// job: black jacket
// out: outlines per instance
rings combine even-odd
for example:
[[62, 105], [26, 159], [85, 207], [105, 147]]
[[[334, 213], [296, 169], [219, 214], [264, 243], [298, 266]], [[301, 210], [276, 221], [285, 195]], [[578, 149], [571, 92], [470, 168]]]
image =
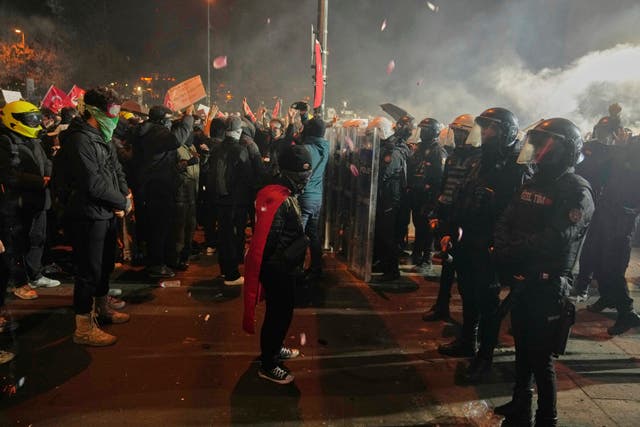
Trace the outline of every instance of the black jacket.
[[99, 130], [94, 128], [82, 119], [76, 118], [62, 135], [61, 141], [62, 147], [58, 155], [64, 155], [66, 172], [65, 180], [70, 190], [69, 197], [65, 211], [67, 217], [76, 219], [103, 220], [113, 218], [113, 210], [124, 210], [126, 206], [127, 184], [113, 144], [105, 142]]
[[389, 209], [399, 207], [402, 198], [407, 186], [407, 161], [410, 150], [408, 146], [403, 142], [396, 143], [392, 136], [389, 140], [381, 141], [380, 166], [378, 180], [378, 200], [377, 204], [379, 208], [385, 211]]
[[[299, 205], [295, 196], [291, 195], [282, 203], [276, 212], [268, 235], [264, 250], [261, 271], [269, 270], [284, 273], [296, 273], [302, 266], [306, 252], [306, 245], [300, 245], [300, 239], [304, 239], [305, 234], [302, 226], [301, 213]], [[284, 251], [295, 245], [300, 247], [300, 258], [292, 262], [286, 262], [284, 255]], [[277, 177], [276, 182], [281, 183]]]
[[135, 181], [139, 191], [144, 197], [146, 186], [153, 185], [159, 188], [165, 187], [169, 193], [173, 193], [177, 187], [178, 178], [176, 149], [188, 141], [193, 129], [193, 116], [188, 115], [172, 126], [171, 130], [159, 124], [148, 121], [140, 125], [133, 134], [133, 147], [134, 163], [137, 170]]
[[526, 180], [530, 178], [531, 172], [528, 166], [516, 163], [519, 152], [515, 149], [503, 158], [497, 160], [484, 157], [470, 171], [462, 185], [456, 198], [453, 208], [453, 219], [452, 224], [454, 228], [461, 227], [463, 231], [461, 246], [486, 251], [492, 243], [495, 223], [511, 200]]
[[[40, 140], [21, 137], [2, 126], [0, 130], [0, 169], [12, 175], [11, 184], [6, 186], [5, 191], [14, 192], [19, 201], [22, 208], [34, 211], [45, 210], [51, 208], [51, 198], [49, 189], [44, 186], [44, 177], [50, 177], [52, 172], [52, 165], [42, 148]], [[14, 152], [17, 148], [19, 162], [15, 165]]]
[[435, 207], [436, 198], [439, 193], [444, 170], [444, 164], [446, 157], [446, 151], [436, 142], [430, 144], [422, 143], [418, 144], [415, 152], [409, 157], [407, 167], [407, 177], [409, 190], [413, 195], [413, 199], [429, 206]]
[[210, 196], [211, 203], [222, 205], [250, 205], [254, 200], [255, 191], [254, 182], [254, 173], [250, 157], [247, 148], [237, 140], [227, 136], [221, 143], [214, 146], [210, 155], [209, 164], [207, 192]]
[[494, 252], [496, 260], [505, 270], [535, 280], [543, 278], [554, 281], [564, 278], [571, 279], [571, 273], [579, 253], [580, 248], [594, 211], [593, 193], [587, 181], [570, 170], [554, 180], [542, 180], [538, 175], [524, 185], [506, 209], [496, 226]]

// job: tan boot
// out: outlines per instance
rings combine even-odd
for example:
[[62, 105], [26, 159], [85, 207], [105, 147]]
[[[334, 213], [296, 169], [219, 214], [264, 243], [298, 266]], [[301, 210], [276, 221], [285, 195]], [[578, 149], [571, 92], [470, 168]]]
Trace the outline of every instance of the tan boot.
[[75, 315], [76, 329], [73, 336], [73, 341], [78, 344], [93, 346], [106, 346], [114, 344], [118, 338], [99, 329], [91, 314]]
[[106, 323], [119, 324], [128, 322], [130, 319], [130, 315], [126, 313], [116, 311], [109, 306], [108, 301], [108, 296], [95, 298], [96, 310], [97, 317], [100, 323]]

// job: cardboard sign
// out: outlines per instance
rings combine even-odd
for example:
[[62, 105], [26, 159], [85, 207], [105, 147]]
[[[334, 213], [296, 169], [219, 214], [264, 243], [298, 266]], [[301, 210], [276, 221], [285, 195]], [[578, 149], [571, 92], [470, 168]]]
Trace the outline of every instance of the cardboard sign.
[[177, 85], [169, 89], [165, 97], [165, 105], [172, 110], [177, 111], [197, 102], [207, 95], [200, 76], [198, 75], [180, 83]]
[[8, 103], [16, 101], [23, 99], [22, 95], [20, 91], [2, 90], [2, 94], [4, 98], [6, 103]]

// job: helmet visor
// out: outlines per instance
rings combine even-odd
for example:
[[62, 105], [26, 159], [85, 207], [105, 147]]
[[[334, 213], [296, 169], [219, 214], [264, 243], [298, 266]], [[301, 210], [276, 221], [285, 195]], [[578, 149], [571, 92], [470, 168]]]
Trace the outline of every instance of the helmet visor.
[[543, 130], [533, 129], [528, 131], [524, 140], [523, 145], [516, 163], [523, 164], [531, 164], [554, 163], [558, 161], [564, 154], [564, 136]]
[[487, 128], [493, 126], [499, 126], [501, 123], [501, 121], [491, 118], [484, 116], [479, 116], [475, 118], [475, 123], [482, 128]]
[[24, 112], [20, 113], [14, 113], [12, 114], [15, 119], [27, 127], [32, 128], [37, 128], [42, 125], [43, 115], [39, 112]]

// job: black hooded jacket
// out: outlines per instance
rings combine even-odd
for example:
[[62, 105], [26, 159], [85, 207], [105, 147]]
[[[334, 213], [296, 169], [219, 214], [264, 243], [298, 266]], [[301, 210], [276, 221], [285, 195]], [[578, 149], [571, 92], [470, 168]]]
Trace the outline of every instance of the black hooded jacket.
[[15, 193], [12, 197], [20, 199], [20, 207], [34, 211], [50, 209], [51, 205], [50, 190], [44, 186], [44, 177], [50, 177], [52, 172], [52, 163], [47, 157], [41, 145], [40, 140], [22, 137], [1, 126], [0, 131], [0, 168], [7, 177], [3, 180], [4, 191]]
[[135, 130], [133, 143], [134, 161], [137, 171], [135, 181], [139, 192], [144, 195], [147, 186], [153, 185], [159, 188], [167, 188], [167, 194], [172, 193], [177, 187], [178, 180], [177, 161], [177, 148], [186, 143], [193, 131], [193, 116], [187, 115], [178, 122], [174, 124], [170, 130], [162, 125], [149, 121], [143, 123]]
[[99, 130], [93, 127], [81, 118], [75, 118], [67, 130], [61, 134], [61, 143], [62, 147], [58, 155], [64, 155], [65, 181], [69, 189], [68, 199], [65, 214], [69, 218], [76, 219], [103, 220], [113, 218], [113, 210], [124, 210], [127, 204], [126, 197], [128, 190], [126, 180], [117, 156], [115, 146], [111, 143], [105, 142]]
[[250, 205], [254, 200], [255, 191], [254, 182], [254, 173], [250, 157], [246, 146], [242, 145], [237, 139], [227, 136], [221, 143], [214, 146], [209, 159], [208, 183], [207, 187], [211, 202], [220, 205]]

